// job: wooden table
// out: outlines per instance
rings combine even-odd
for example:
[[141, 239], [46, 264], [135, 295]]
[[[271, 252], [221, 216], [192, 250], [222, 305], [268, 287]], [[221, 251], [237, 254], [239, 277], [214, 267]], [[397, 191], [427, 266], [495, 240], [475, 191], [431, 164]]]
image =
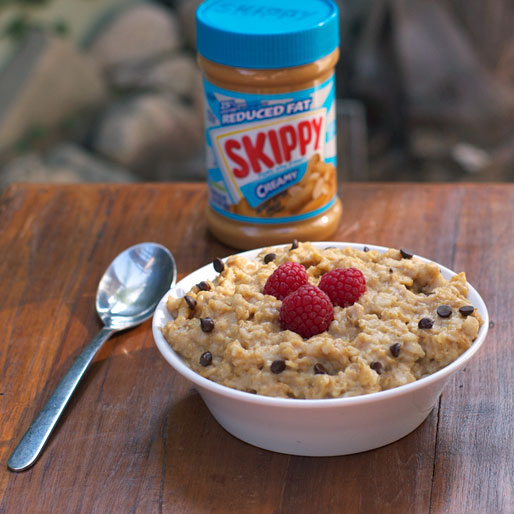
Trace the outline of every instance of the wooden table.
[[0, 371], [0, 461], [0, 513], [343, 513], [506, 513], [514, 510], [514, 462], [513, 425], [514, 185], [467, 185], [349, 184], [343, 188], [344, 218], [334, 239], [408, 248], [455, 270], [464, 270], [487, 302], [492, 322], [487, 341], [468, 367], [450, 380], [434, 410], [419, 428], [400, 441], [377, 450], [351, 456], [315, 458], [282, 455], [255, 448], [232, 437], [219, 426], [189, 383], [173, 372], [154, 346], [150, 322], [112, 338], [92, 365], [39, 461], [28, 471], [13, 474], [5, 468], [8, 456], [74, 358], [100, 327], [93, 305], [98, 280], [113, 257], [126, 247], [149, 239], [164, 244], [174, 253], [179, 269], [179, 278], [217, 257], [233, 252], [207, 234], [203, 212], [207, 197], [202, 184], [130, 185], [11, 186], [0, 199]]

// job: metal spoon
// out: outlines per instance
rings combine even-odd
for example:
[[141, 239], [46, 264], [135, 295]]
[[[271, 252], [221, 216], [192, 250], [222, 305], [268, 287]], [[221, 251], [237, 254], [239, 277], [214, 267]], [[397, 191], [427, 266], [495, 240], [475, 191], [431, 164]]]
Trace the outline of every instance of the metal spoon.
[[115, 332], [136, 326], [151, 317], [159, 301], [176, 280], [176, 264], [170, 251], [161, 245], [154, 243], [142, 243], [129, 248], [116, 257], [106, 271], [99, 283], [96, 299], [96, 309], [104, 325], [98, 334], [79, 356], [57, 387], [23, 437], [9, 458], [8, 467], [14, 471], [22, 471], [33, 465], [43, 448], [64, 409], [91, 362], [105, 341]]

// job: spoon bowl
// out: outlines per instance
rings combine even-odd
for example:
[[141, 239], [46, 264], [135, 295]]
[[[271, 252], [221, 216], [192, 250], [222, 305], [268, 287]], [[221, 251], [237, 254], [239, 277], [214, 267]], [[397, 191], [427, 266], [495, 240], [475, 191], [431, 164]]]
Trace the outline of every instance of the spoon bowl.
[[96, 299], [96, 310], [105, 327], [121, 330], [136, 326], [151, 317], [159, 301], [169, 288], [168, 284], [172, 284], [176, 281], [177, 268], [172, 254], [164, 247], [155, 243], [143, 243], [129, 248], [116, 257], [106, 271], [99, 283]]
[[14, 471], [22, 471], [32, 466], [41, 452], [52, 431], [78, 384], [95, 356], [106, 340], [115, 332], [133, 327], [150, 318], [163, 295], [175, 283], [177, 270], [175, 261], [170, 251], [160, 244], [147, 242], [130, 247], [115, 258], [102, 277], [97, 290], [96, 307], [98, 314], [104, 325], [100, 331], [78, 357], [56, 388], [11, 455], [8, 461], [8, 467]]

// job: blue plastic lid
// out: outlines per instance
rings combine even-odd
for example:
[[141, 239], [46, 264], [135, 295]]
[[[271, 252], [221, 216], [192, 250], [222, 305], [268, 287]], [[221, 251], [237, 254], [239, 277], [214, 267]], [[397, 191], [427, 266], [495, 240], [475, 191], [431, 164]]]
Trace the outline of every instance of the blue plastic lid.
[[338, 6], [331, 0], [207, 0], [198, 7], [196, 15], [197, 29], [197, 50], [203, 57], [214, 62], [230, 66], [260, 69], [281, 68], [302, 65], [316, 60], [329, 54], [339, 46]]

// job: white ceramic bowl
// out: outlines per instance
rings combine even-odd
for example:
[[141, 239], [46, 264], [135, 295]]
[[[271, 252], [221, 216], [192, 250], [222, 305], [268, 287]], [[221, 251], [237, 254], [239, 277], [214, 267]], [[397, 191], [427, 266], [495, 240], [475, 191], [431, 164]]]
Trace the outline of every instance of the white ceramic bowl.
[[[267, 397], [239, 391], [213, 382], [192, 371], [172, 349], [164, 338], [160, 330], [171, 318], [166, 308], [166, 300], [169, 294], [180, 298], [201, 280], [214, 279], [217, 274], [210, 263], [184, 278], [163, 297], [156, 310], [153, 320], [153, 334], [158, 348], [164, 357], [175, 370], [194, 384], [214, 417], [226, 430], [238, 438], [258, 447], [282, 453], [307, 456], [329, 456], [351, 454], [374, 449], [398, 440], [411, 432], [423, 422], [433, 408], [449, 377], [464, 366], [479, 349], [485, 339], [489, 324], [487, 308], [477, 291], [469, 285], [468, 299], [481, 315], [484, 321], [477, 338], [469, 349], [451, 364], [431, 375], [412, 383], [388, 390], [355, 397], [332, 399], [291, 399]], [[363, 248], [364, 244], [333, 242], [314, 243], [321, 248], [329, 246]], [[252, 259], [260, 252], [260, 248], [240, 254]], [[439, 265], [444, 278], [448, 278], [456, 273]], [[366, 245], [373, 250], [386, 251], [385, 247]]]

